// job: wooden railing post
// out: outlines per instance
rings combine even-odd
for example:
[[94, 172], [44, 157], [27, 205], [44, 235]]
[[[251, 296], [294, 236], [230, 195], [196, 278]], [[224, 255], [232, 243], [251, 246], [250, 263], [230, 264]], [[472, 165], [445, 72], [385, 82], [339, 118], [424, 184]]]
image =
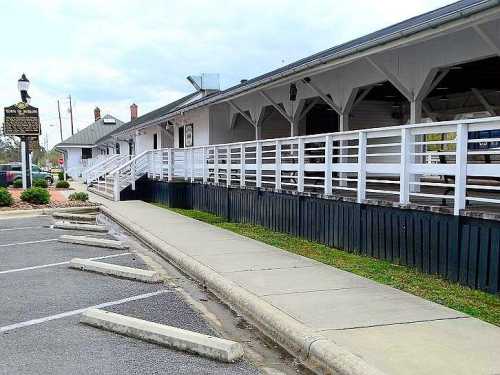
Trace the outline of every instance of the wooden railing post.
[[466, 194], [467, 172], [467, 160], [468, 138], [468, 126], [465, 124], [457, 124], [456, 141], [456, 149], [455, 184], [454, 190], [455, 194], [454, 199], [454, 215], [460, 215], [460, 210], [465, 209], [466, 203]]
[[410, 129], [406, 128], [401, 128], [400, 165], [400, 204], [409, 204], [410, 182], [410, 160], [412, 160], [411, 149], [411, 134]]
[[184, 148], [183, 153], [183, 170], [184, 180], [187, 181], [188, 179], [188, 156], [187, 154], [188, 152], [186, 148]]
[[361, 131], [357, 134], [359, 135], [358, 144], [358, 170], [357, 193], [357, 202], [362, 203], [366, 198], [366, 170], [367, 148], [367, 135], [365, 131]]
[[120, 175], [119, 171], [117, 171], [114, 176], [114, 187], [113, 185], [114, 193], [114, 201], [120, 201]]
[[325, 167], [324, 194], [327, 195], [332, 195], [332, 136], [328, 134], [325, 138], [325, 157], [324, 162], [325, 164], [324, 169]]
[[131, 187], [133, 191], [135, 191], [136, 185], [135, 183], [136, 179], [135, 180], [136, 172], [136, 162], [135, 160], [131, 162], [131, 167], [130, 165], [131, 171]]
[[167, 158], [168, 156], [168, 164], [167, 168], [168, 181], [172, 181], [174, 177], [173, 175], [174, 173], [174, 153], [172, 148], [171, 147], [168, 151]]
[[305, 166], [304, 151], [305, 142], [303, 138], [299, 138], [298, 143], [298, 177], [297, 188], [298, 192], [304, 192], [304, 170]]
[[159, 169], [160, 177], [160, 181], [163, 181], [164, 177], [164, 173], [163, 169], [164, 163], [164, 149], [161, 149], [159, 153], [160, 153], [160, 160], [159, 165], [160, 171]]
[[246, 145], [242, 144], [240, 146], [240, 186], [243, 187], [245, 186], [245, 146]]
[[192, 148], [189, 149], [190, 168], [190, 181], [191, 183], [194, 182], [194, 158], [194, 149]]
[[218, 157], [218, 152], [217, 147], [214, 147], [214, 183], [217, 184], [219, 183], [219, 174]]
[[231, 146], [228, 146], [226, 149], [226, 184], [228, 187], [231, 186]]
[[203, 183], [206, 183], [207, 181], [207, 151], [206, 147], [203, 147], [202, 150], [203, 153], [202, 158], [202, 173]]
[[256, 187], [259, 188], [262, 186], [262, 145], [261, 141], [257, 141], [256, 144]]
[[275, 189], [277, 190], [281, 190], [281, 141], [277, 140], [275, 146]]

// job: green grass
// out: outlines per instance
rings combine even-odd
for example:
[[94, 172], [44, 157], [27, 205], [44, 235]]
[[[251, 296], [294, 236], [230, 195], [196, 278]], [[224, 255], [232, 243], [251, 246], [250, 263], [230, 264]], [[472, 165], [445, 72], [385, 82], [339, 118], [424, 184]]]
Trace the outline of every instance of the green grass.
[[500, 326], [500, 296], [490, 294], [476, 290], [448, 281], [436, 276], [421, 273], [412, 268], [393, 264], [389, 262], [346, 252], [286, 234], [275, 232], [260, 226], [227, 222], [224, 218], [211, 214], [199, 211], [182, 209], [171, 209], [164, 205], [155, 204], [160, 207], [169, 209], [175, 212], [225, 229], [299, 255], [307, 257], [328, 265], [347, 271], [396, 288], [426, 299], [465, 313], [490, 323]]

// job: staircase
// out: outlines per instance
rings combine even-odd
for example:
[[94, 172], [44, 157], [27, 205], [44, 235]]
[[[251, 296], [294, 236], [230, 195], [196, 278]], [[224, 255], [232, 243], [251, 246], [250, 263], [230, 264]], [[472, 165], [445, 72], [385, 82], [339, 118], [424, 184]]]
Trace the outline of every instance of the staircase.
[[[135, 182], [151, 170], [152, 151], [146, 151], [129, 160], [120, 159], [121, 164], [117, 165], [119, 159], [115, 159], [112, 163], [109, 163], [106, 167], [102, 166], [101, 170], [107, 172], [102, 172], [99, 177], [94, 178], [87, 188], [89, 191], [111, 200], [119, 200], [120, 191], [131, 185], [134, 190], [135, 188]], [[116, 168], [109, 169], [112, 164]], [[96, 175], [96, 172], [89, 177]]]

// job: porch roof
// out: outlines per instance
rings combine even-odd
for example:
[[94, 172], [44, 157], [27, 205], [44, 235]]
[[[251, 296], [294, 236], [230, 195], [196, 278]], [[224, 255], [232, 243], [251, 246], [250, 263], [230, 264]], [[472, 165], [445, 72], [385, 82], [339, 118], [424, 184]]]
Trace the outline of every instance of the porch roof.
[[[66, 146], [71, 147], [79, 146], [88, 147], [94, 146], [98, 141], [123, 125], [123, 122], [113, 116], [108, 114], [78, 132], [55, 146], [57, 148], [62, 148]], [[114, 120], [114, 123], [105, 123], [104, 119], [109, 120]]]
[[215, 104], [265, 85], [335, 60], [356, 54], [369, 49], [401, 39], [405, 38], [423, 31], [436, 28], [449, 22], [469, 17], [474, 14], [496, 7], [500, 6], [500, 0], [462, 0], [417, 16], [345, 43], [341, 44], [299, 60], [287, 65], [263, 74], [216, 93], [190, 102], [171, 111], [166, 117], [172, 117], [180, 112], [209, 104]]

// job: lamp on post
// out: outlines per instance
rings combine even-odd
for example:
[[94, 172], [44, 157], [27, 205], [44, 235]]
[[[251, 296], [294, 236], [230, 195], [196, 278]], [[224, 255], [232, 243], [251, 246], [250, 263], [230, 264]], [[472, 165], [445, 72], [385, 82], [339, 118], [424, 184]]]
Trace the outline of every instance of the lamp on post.
[[21, 78], [18, 81], [18, 88], [20, 92], [22, 102], [27, 103], [28, 98], [31, 99], [29, 96], [27, 91], [29, 87], [30, 83], [25, 74], [23, 73]]
[[[31, 188], [31, 172], [30, 149], [30, 138], [25, 136], [21, 138], [22, 157], [23, 175], [23, 188]], [[29, 105], [31, 101], [31, 97], [29, 95], [27, 90], [28, 90], [30, 83], [25, 74], [23, 73], [21, 77], [18, 81], [18, 88], [20, 92], [22, 102], [23, 102]]]

